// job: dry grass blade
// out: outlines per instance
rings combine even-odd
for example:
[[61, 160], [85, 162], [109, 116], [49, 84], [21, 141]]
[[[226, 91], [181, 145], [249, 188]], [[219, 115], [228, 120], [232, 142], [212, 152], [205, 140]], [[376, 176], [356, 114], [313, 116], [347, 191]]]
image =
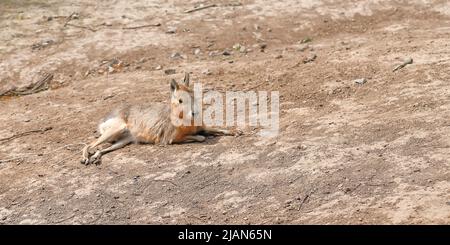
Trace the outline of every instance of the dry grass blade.
[[138, 26], [126, 27], [121, 28], [123, 29], [137, 29], [149, 27], [157, 27], [162, 25], [159, 23], [155, 23], [157, 24], [150, 24]]
[[184, 13], [190, 13], [201, 10], [213, 7], [217, 7], [217, 5], [215, 4], [212, 4], [208, 5], [199, 7], [184, 11]]
[[0, 96], [16, 96], [27, 95], [40, 92], [48, 89], [48, 85], [49, 83], [53, 78], [53, 74], [50, 74], [46, 73], [38, 82], [22, 88], [15, 88], [7, 91], [2, 94], [0, 94]]

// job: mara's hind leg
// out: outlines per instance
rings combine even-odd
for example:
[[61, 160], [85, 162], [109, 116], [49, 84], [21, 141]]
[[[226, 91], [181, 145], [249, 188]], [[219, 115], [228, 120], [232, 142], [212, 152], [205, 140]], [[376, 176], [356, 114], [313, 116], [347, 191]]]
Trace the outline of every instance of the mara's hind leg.
[[82, 158], [81, 163], [86, 164], [86, 165], [90, 163], [90, 155], [89, 151], [93, 148], [94, 148], [105, 142], [110, 142], [121, 138], [125, 136], [125, 134], [129, 132], [128, 131], [126, 127], [126, 125], [123, 121], [121, 122], [117, 121], [112, 123], [104, 130], [99, 138], [90, 144], [84, 147], [82, 153]]
[[241, 131], [237, 130], [233, 131], [224, 129], [221, 129], [209, 127], [205, 127], [201, 130], [206, 134], [213, 135], [241, 135], [242, 133]]
[[132, 142], [133, 142], [133, 137], [132, 139], [131, 135], [127, 135], [120, 139], [112, 145], [111, 146], [101, 150], [97, 150], [93, 156], [89, 158], [89, 163], [93, 163], [96, 164], [100, 163], [102, 155], [103, 155], [107, 153], [121, 148], [127, 145]]

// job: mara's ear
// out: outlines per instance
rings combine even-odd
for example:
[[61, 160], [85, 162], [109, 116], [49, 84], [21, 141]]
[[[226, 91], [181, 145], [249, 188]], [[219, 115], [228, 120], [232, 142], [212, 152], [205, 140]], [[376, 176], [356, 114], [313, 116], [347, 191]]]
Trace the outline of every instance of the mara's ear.
[[189, 73], [187, 72], [186, 71], [185, 76], [183, 82], [185, 85], [185, 86], [189, 87], [190, 77], [189, 78]]
[[170, 83], [170, 88], [172, 93], [176, 91], [179, 87], [178, 83], [174, 80], [176, 79], [172, 79]]

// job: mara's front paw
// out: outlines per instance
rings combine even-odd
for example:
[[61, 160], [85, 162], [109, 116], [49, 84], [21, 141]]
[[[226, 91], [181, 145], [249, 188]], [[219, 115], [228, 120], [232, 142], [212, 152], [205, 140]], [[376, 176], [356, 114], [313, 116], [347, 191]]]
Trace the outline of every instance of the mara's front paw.
[[86, 165], [90, 164], [89, 163], [89, 158], [84, 158], [80, 160], [80, 163]]
[[89, 158], [88, 164], [95, 164], [97, 165], [101, 163], [101, 157], [102, 155], [100, 151], [97, 151], [96, 153]]

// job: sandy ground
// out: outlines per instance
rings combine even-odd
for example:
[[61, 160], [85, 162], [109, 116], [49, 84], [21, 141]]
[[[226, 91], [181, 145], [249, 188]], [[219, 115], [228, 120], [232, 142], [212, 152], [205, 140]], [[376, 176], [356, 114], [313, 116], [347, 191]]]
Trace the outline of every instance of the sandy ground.
[[[77, 1], [7, 1], [0, 2], [0, 93], [35, 82], [45, 73], [54, 74], [48, 90], [23, 96], [0, 96], [0, 140], [32, 130], [49, 129], [0, 142], [0, 223], [13, 224], [274, 224], [450, 224], [450, 165], [450, 121], [450, 2], [443, 0], [400, 1], [296, 1], [254, 0], [193, 2], [183, 1]], [[132, 145], [104, 156], [101, 165], [80, 165], [80, 148], [98, 136], [97, 123], [111, 109], [123, 103], [148, 103], [168, 100], [170, 78], [182, 78], [184, 71], [192, 72], [192, 79], [208, 89], [221, 90], [263, 90], [280, 92], [280, 135], [275, 138], [260, 137], [255, 129], [246, 129], [241, 137], [215, 137], [205, 142], [170, 146]], [[212, 2], [218, 6], [190, 13], [183, 11]], [[107, 61], [122, 60], [122, 68], [108, 71]], [[413, 63], [393, 73], [392, 69], [411, 56]], [[132, 29], [125, 28], [157, 23], [161, 25]], [[232, 49], [235, 44], [245, 45], [245, 50]], [[64, 26], [71, 13], [77, 13], [68, 25]], [[316, 59], [306, 64], [302, 61], [315, 55]], [[166, 69], [175, 69], [175, 74], [166, 75]], [[361, 78], [367, 79], [363, 85], [354, 82]]]

